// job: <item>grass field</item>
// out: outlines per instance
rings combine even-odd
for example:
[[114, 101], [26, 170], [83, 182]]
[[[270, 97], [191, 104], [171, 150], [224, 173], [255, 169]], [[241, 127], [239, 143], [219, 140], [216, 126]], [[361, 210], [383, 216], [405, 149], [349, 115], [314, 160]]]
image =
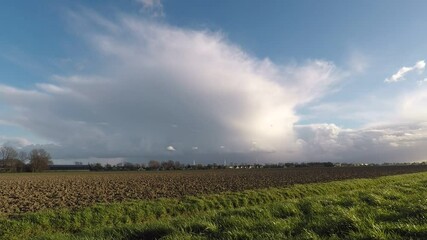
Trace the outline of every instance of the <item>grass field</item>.
[[427, 172], [419, 173], [382, 177], [374, 179], [357, 179], [332, 182], [295, 185], [288, 187], [253, 190], [177, 198], [166, 198], [151, 200], [140, 200], [126, 203], [100, 204], [80, 209], [59, 209], [4, 217], [0, 219], [0, 239], [186, 239], [427, 239]]

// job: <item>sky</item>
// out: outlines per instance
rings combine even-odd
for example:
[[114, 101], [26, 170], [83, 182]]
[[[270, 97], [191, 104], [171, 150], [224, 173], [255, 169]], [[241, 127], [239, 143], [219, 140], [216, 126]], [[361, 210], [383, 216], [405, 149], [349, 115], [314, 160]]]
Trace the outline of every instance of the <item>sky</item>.
[[115, 163], [123, 161], [144, 162], [151, 160], [178, 160], [185, 163], [241, 162], [258, 163], [326, 161], [361, 163], [409, 162], [427, 161], [427, 75], [426, 71], [427, 29], [422, 26], [427, 20], [425, 1], [353, 1], [227, 1], [175, 1], [171, 0], [71, 1], [64, 0], [16, 1], [5, 0], [0, 5], [0, 144], [26, 151], [33, 148], [43, 147], [50, 152], [55, 163], [70, 163], [76, 161]]

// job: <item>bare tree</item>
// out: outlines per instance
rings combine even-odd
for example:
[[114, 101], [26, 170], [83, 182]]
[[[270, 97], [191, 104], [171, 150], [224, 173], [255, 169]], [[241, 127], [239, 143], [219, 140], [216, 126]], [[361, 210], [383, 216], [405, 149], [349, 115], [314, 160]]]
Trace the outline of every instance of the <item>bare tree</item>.
[[7, 151], [5, 148], [6, 147], [0, 147], [0, 169], [4, 170], [5, 168], [6, 163]]
[[31, 170], [34, 172], [39, 172], [45, 170], [47, 170], [52, 162], [50, 161], [51, 157], [49, 153], [46, 150], [42, 149], [33, 149], [30, 153], [30, 162]]
[[161, 162], [161, 166], [163, 170], [173, 170], [175, 166], [175, 163], [171, 160], [167, 160], [169, 161], [163, 161]]
[[150, 162], [149, 160], [148, 167], [148, 168], [152, 170], [156, 170], [160, 168], [160, 164], [159, 162], [155, 160], [151, 160]]
[[25, 161], [29, 159], [27, 158], [29, 157], [27, 152], [23, 151], [20, 151], [18, 154], [18, 159], [24, 163], [27, 162]]
[[18, 157], [18, 154], [16, 150], [12, 147], [6, 146], [4, 146], [0, 148], [0, 156], [2, 160], [15, 159]]
[[18, 154], [16, 150], [12, 147], [6, 146], [4, 146], [0, 148], [1, 166], [4, 170], [13, 172], [17, 171], [17, 166], [22, 167], [19, 160], [18, 159]]

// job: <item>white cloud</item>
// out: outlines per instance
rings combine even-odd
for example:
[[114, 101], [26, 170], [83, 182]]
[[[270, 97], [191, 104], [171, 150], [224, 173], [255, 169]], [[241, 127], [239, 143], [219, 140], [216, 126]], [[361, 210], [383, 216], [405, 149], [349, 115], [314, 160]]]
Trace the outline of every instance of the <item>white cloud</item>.
[[165, 149], [168, 151], [171, 151], [172, 152], [177, 150], [172, 146], [169, 146]]
[[0, 146], [8, 146], [13, 147], [18, 149], [22, 149], [24, 147], [29, 146], [33, 144], [32, 142], [25, 138], [16, 137], [0, 136]]
[[71, 91], [69, 89], [65, 89], [60, 87], [56, 85], [43, 83], [39, 83], [38, 85], [37, 83], [37, 87], [42, 90], [48, 93], [57, 94], [65, 94]]
[[415, 66], [414, 67], [415, 69], [422, 70], [425, 68], [426, 64], [424, 60], [420, 60], [422, 61], [417, 62]]
[[400, 117], [403, 121], [427, 121], [427, 88], [422, 86], [421, 88], [409, 92], [400, 97], [399, 98], [399, 103], [397, 106], [397, 110]]
[[145, 13], [149, 14], [154, 17], [160, 17], [164, 16], [163, 5], [161, 1], [162, 0], [136, 0], [137, 3], [142, 5], [142, 7], [141, 11]]
[[352, 129], [344, 129], [332, 124], [322, 124], [304, 125], [296, 126], [296, 130], [298, 138], [297, 142], [300, 146], [302, 155], [299, 159], [304, 159], [310, 161], [328, 161], [351, 162], [397, 162], [418, 161], [424, 159], [427, 152], [427, 122], [421, 122], [419, 123], [407, 123], [383, 125], [356, 130]]
[[95, 157], [106, 158], [125, 157], [144, 158], [164, 154], [164, 147], [172, 143], [174, 148], [180, 149], [173, 154], [186, 154], [197, 143], [199, 154], [213, 154], [223, 152], [217, 147], [222, 144], [227, 147], [227, 153], [246, 154], [253, 149], [252, 142], [256, 141], [259, 149], [268, 149], [268, 155], [280, 159], [294, 148], [294, 133], [293, 126], [299, 119], [294, 109], [321, 97], [328, 93], [341, 76], [334, 64], [323, 60], [308, 61], [300, 65], [284, 66], [278, 65], [267, 59], [258, 59], [245, 53], [242, 49], [230, 43], [219, 33], [178, 28], [125, 16], [115, 21], [106, 20], [92, 12], [86, 10], [79, 20], [83, 27], [78, 30], [91, 45], [95, 68], [89, 75], [53, 76], [50, 82], [38, 83], [34, 89], [24, 90], [7, 86], [0, 86], [0, 101], [12, 107], [15, 111], [1, 120], [15, 123], [43, 138], [58, 144], [51, 147], [57, 158]]
[[385, 82], [389, 83], [396, 82], [400, 81], [405, 80], [405, 76], [411, 72], [416, 71], [419, 73], [421, 73], [424, 71], [426, 64], [424, 60], [420, 60], [422, 61], [418, 61], [414, 66], [410, 67], [403, 67], [400, 69], [394, 74], [389, 78], [385, 79]]

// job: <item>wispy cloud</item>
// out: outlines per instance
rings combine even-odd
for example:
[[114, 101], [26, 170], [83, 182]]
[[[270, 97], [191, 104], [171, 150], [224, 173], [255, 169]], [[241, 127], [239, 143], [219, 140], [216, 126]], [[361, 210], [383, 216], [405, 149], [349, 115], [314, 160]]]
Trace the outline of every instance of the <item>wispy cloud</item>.
[[163, 5], [161, 1], [162, 0], [136, 0], [137, 3], [141, 4], [142, 8], [141, 11], [154, 17], [160, 17], [164, 16]]
[[33, 143], [27, 139], [25, 138], [20, 137], [16, 137], [0, 136], [0, 146], [7, 146], [14, 147], [18, 149], [20, 149], [27, 146], [33, 145]]
[[396, 82], [400, 81], [405, 80], [405, 76], [411, 72], [415, 71], [419, 73], [421, 73], [424, 71], [426, 64], [424, 60], [420, 60], [422, 61], [418, 61], [414, 66], [410, 67], [403, 67], [401, 68], [394, 74], [389, 78], [385, 79], [385, 82], [390, 83]]

